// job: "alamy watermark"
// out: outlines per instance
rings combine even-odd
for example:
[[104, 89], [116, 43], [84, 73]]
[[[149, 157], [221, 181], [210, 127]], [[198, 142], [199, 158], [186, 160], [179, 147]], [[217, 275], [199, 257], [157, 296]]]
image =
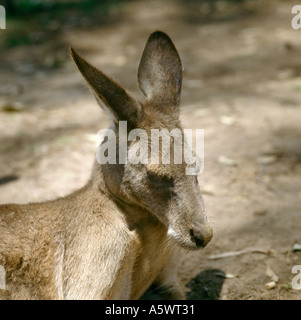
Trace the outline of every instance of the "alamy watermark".
[[293, 29], [296, 30], [297, 30], [301, 29], [301, 5], [296, 5], [292, 7], [292, 12], [290, 13], [295, 14], [295, 15], [292, 20], [291, 24]]
[[6, 29], [6, 11], [4, 7], [0, 5], [0, 29]]
[[4, 267], [0, 265], [0, 290], [5, 290], [6, 288], [6, 274], [5, 269]]
[[293, 277], [292, 282], [292, 288], [296, 290], [301, 290], [301, 265], [297, 265], [293, 266], [291, 273], [292, 272], [293, 274], [297, 274], [297, 275]]
[[[104, 129], [99, 131], [98, 134], [102, 142], [97, 151], [96, 158], [99, 164], [124, 164], [128, 163], [135, 164], [186, 164], [186, 175], [196, 175], [201, 173], [204, 168], [204, 129], [183, 129], [175, 128], [170, 131], [166, 128], [156, 129], [151, 129], [149, 134], [144, 130], [139, 128], [131, 130], [128, 134], [127, 121], [119, 121], [118, 128], [112, 129]], [[192, 151], [195, 144], [195, 153]], [[195, 139], [195, 143], [193, 143], [193, 135]], [[116, 136], [116, 131], [119, 134]]]

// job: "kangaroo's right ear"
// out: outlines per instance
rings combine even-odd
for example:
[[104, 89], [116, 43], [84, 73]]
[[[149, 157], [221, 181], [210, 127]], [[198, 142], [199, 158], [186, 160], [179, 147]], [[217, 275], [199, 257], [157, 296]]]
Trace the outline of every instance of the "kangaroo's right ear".
[[182, 67], [180, 58], [176, 49], [170, 38], [164, 33], [160, 31], [156, 31], [150, 35], [147, 42], [141, 58], [138, 73], [138, 79], [140, 87], [149, 102], [163, 113], [178, 115], [182, 80]]
[[102, 108], [111, 115], [115, 123], [121, 120], [130, 121], [136, 123], [142, 113], [142, 106], [124, 89], [117, 83], [111, 79], [102, 72], [94, 67], [86, 61], [72, 48], [70, 48], [71, 56], [83, 76], [90, 86], [97, 99]]

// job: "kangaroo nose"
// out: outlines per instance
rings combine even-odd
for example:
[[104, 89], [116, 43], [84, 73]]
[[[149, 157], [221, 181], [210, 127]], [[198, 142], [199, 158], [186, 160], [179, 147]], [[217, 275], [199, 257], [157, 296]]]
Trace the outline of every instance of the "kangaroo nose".
[[206, 227], [206, 230], [198, 230], [190, 229], [190, 235], [192, 242], [194, 242], [198, 248], [203, 248], [209, 243], [213, 236], [213, 231], [211, 227]]

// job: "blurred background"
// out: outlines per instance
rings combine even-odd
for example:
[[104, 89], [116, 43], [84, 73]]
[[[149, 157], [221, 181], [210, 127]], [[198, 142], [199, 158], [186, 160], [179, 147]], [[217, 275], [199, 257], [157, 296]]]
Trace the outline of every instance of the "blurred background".
[[24, 203], [53, 199], [67, 194], [83, 186], [89, 177], [98, 142], [96, 136], [98, 130], [109, 127], [110, 121], [97, 104], [69, 57], [69, 47], [73, 46], [93, 64], [114, 78], [140, 98], [137, 82], [137, 67], [147, 38], [152, 31], [161, 30], [169, 34], [176, 46], [183, 62], [184, 74], [182, 93], [182, 121], [185, 128], [205, 129], [205, 171], [198, 177], [215, 233], [211, 244], [200, 252], [187, 253], [180, 270], [182, 284], [187, 286], [187, 298], [195, 299], [301, 299], [301, 292], [292, 288], [292, 267], [301, 263], [301, 117], [301, 30], [292, 29], [292, 7], [298, 1], [272, 0], [188, 0], [127, 0], [0, 0], [0, 4], [6, 8], [6, 30], [0, 30], [0, 203]]

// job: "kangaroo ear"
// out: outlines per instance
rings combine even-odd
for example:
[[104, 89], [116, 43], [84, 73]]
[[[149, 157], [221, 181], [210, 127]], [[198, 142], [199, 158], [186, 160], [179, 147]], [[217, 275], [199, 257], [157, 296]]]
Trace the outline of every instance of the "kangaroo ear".
[[170, 38], [165, 33], [157, 31], [150, 35], [145, 47], [140, 63], [138, 71], [138, 79], [141, 90], [147, 98], [150, 103], [163, 112], [170, 113], [170, 112], [179, 113], [179, 107], [182, 78], [182, 67], [180, 58], [176, 49]]
[[70, 48], [71, 56], [83, 76], [90, 86], [97, 100], [104, 110], [110, 114], [116, 123], [120, 120], [130, 121], [135, 123], [137, 121], [142, 110], [141, 105], [124, 89], [117, 83], [111, 79], [102, 72], [91, 65], [86, 61], [72, 48]]

